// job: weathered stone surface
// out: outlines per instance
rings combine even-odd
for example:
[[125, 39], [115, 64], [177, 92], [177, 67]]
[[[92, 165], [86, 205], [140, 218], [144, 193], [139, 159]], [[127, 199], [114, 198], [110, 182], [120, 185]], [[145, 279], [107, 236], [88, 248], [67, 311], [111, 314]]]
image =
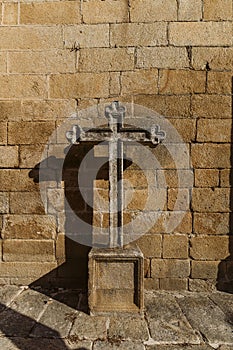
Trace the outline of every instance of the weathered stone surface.
[[161, 257], [162, 251], [162, 235], [145, 235], [138, 239], [137, 242], [137, 243], [139, 247], [144, 255], [144, 257]]
[[[11, 214], [45, 214], [45, 210], [44, 205], [38, 192], [12, 192], [14, 193], [10, 193], [10, 202]], [[0, 197], [1, 199], [1, 194]]]
[[178, 20], [183, 21], [188, 21], [201, 20], [202, 16], [202, 0], [189, 0], [188, 2], [185, 0], [181, 0], [180, 2], [179, 0], [178, 13]]
[[51, 50], [53, 51], [31, 52], [26, 51], [22, 52], [10, 52], [8, 57], [9, 71], [11, 73], [55, 73], [59, 72], [62, 73], [66, 73], [75, 72], [76, 57], [74, 52], [70, 52], [67, 50]]
[[54, 254], [54, 241], [50, 240], [24, 240], [8, 239], [3, 241], [3, 261], [25, 261], [23, 262], [32, 261], [55, 261]]
[[223, 187], [231, 187], [232, 183], [232, 173], [230, 169], [224, 169], [220, 171], [220, 186]]
[[227, 236], [203, 236], [199, 237], [193, 237], [191, 240], [191, 248], [190, 253], [191, 257], [197, 260], [218, 260], [226, 258], [229, 254], [229, 237]]
[[[2, 75], [1, 78], [0, 94], [0, 98], [13, 98], [11, 99], [18, 98], [36, 98], [34, 99], [41, 98], [45, 98], [47, 93], [47, 86], [45, 77], [41, 75], [19, 75]], [[1, 36], [1, 29], [0, 34]]]
[[4, 14], [2, 20], [2, 24], [7, 25], [17, 25], [18, 23], [18, 18], [19, 4], [17, 3], [5, 3], [4, 5], [3, 3], [3, 8]]
[[131, 2], [130, 17], [132, 22], [142, 22], [165, 21], [176, 20], [177, 18], [177, 5], [176, 1], [172, 0], [168, 2], [165, 2], [162, 0], [155, 1], [151, 0], [142, 1], [140, 0], [136, 0]]
[[20, 3], [20, 20], [21, 24], [43, 24], [41, 25], [48, 24], [76, 24], [81, 23], [80, 5], [79, 2], [73, 1], [64, 1], [60, 2], [52, 2], [30, 3]]
[[[167, 27], [166, 23], [160, 22], [155, 23], [132, 23], [114, 24], [110, 26], [110, 42], [112, 47], [116, 46], [119, 47], [130, 46], [128, 47], [137, 46], [142, 46], [140, 45], [148, 46], [152, 46], [163, 45], [167, 44], [167, 37], [166, 33]], [[124, 34], [127, 33], [127, 35]]]
[[[61, 339], [33, 339], [20, 337], [16, 336], [18, 337], [0, 338], [0, 346], [2, 349], [13, 350], [24, 349], [37, 350], [42, 348], [50, 350], [63, 350], [74, 349], [68, 342], [67, 344]], [[80, 344], [80, 346], [85, 346], [85, 347], [81, 348], [87, 350], [92, 349], [87, 347], [86, 348], [86, 344]]]
[[[52, 98], [67, 98], [88, 97], [97, 98], [103, 97], [107, 97], [109, 93], [108, 85], [109, 77], [109, 73], [80, 73], [76, 74], [67, 74], [61, 75], [57, 74], [55, 75], [51, 75], [50, 82], [50, 94]], [[67, 84], [70, 87], [67, 90]]]
[[19, 163], [18, 148], [17, 146], [0, 146], [0, 167], [3, 168], [12, 168], [17, 167]]
[[143, 282], [144, 270], [143, 257], [142, 253], [138, 247], [132, 247], [128, 246], [127, 248], [109, 249], [101, 249], [93, 248], [89, 254], [89, 261], [88, 265], [89, 271], [89, 279], [88, 284], [89, 290], [88, 303], [91, 314], [96, 314], [110, 312], [125, 312], [142, 313], [144, 307]]
[[193, 189], [192, 198], [192, 207], [194, 211], [201, 212], [229, 212], [230, 210], [230, 194], [229, 189], [221, 188], [204, 188], [195, 188]]
[[4, 310], [5, 307], [9, 305], [16, 296], [22, 292], [22, 290], [20, 287], [12, 285], [3, 285], [5, 286], [1, 286], [0, 291], [0, 298], [1, 302], [0, 311]]
[[216, 279], [218, 274], [218, 267], [220, 262], [218, 261], [192, 261], [191, 264], [191, 277], [197, 279]]
[[153, 259], [152, 262], [152, 277], [161, 278], [165, 278], [169, 277], [174, 278], [181, 278], [188, 277], [190, 272], [190, 268], [189, 261], [187, 260], [183, 260], [173, 259], [175, 260], [167, 259]]
[[[22, 308], [18, 306], [17, 301], [13, 304], [13, 308], [6, 309], [1, 313], [0, 326], [0, 331], [1, 335], [12, 336], [22, 336], [24, 337], [29, 335], [29, 333], [36, 322], [34, 318], [37, 318], [41, 312], [41, 307], [44, 303], [42, 305], [39, 303], [38, 305], [39, 307], [35, 309], [33, 308], [35, 304], [35, 300], [33, 300], [33, 304], [30, 304], [30, 296], [28, 296], [27, 301], [28, 305], [21, 304]], [[38, 295], [37, 296], [36, 301], [39, 302]]]
[[163, 258], [170, 258], [187, 259], [188, 257], [188, 249], [189, 245], [188, 241], [188, 237], [183, 235], [164, 235], [163, 242]]
[[107, 330], [108, 318], [100, 316], [98, 316], [92, 317], [85, 314], [78, 314], [78, 315], [74, 323], [70, 333], [69, 335], [71, 338], [74, 337], [79, 340], [88, 339], [94, 340], [96, 339], [105, 340], [107, 337]]
[[62, 338], [67, 337], [70, 330], [73, 322], [77, 315], [77, 312], [73, 309], [57, 301], [53, 300], [48, 302], [48, 305], [42, 315], [39, 319], [39, 323], [35, 326], [31, 334], [32, 337], [47, 338]]
[[231, 38], [231, 34], [232, 28], [230, 22], [171, 22], [169, 28], [169, 40], [170, 44], [177, 46], [230, 46], [232, 45]]
[[207, 61], [210, 68], [215, 70], [218, 69], [225, 70], [229, 70], [233, 69], [233, 61], [232, 57], [233, 53], [233, 49], [231, 48], [209, 48], [207, 47], [203, 48], [199, 47], [197, 48], [193, 48], [192, 51], [192, 64], [195, 69], [205, 69], [206, 67]]
[[181, 70], [161, 70], [159, 77], [159, 92], [162, 94], [176, 94], [199, 93], [205, 93], [205, 85], [206, 77], [204, 72], [197, 71]]
[[64, 32], [65, 48], [72, 49], [86, 48], [99, 47], [109, 47], [109, 24], [98, 24], [96, 25], [87, 25], [65, 26], [64, 28]]
[[[1, 144], [6, 144], [7, 142], [7, 123], [1, 122], [0, 123], [0, 144], [3, 145]], [[1, 106], [0, 109], [1, 111]], [[3, 118], [4, 120], [4, 117]]]
[[76, 349], [88, 350], [92, 350], [93, 348], [92, 342], [88, 340], [80, 341], [74, 338], [71, 338], [71, 340], [68, 336], [68, 339], [65, 339], [64, 342], [66, 346], [67, 347], [63, 350], [71, 349], [78, 350]]
[[[167, 206], [168, 210], [185, 211], [189, 208], [190, 197], [189, 190], [189, 189], [182, 188], [184, 189], [179, 188], [179, 190], [171, 188], [169, 189], [168, 190], [168, 201]], [[178, 196], [179, 194], [179, 201], [177, 201]]]
[[54, 216], [34, 215], [10, 215], [5, 218], [5, 223], [2, 232], [4, 239], [49, 239], [54, 238], [56, 231], [56, 222]]
[[198, 187], [217, 187], [219, 184], [219, 171], [215, 169], [196, 169], [194, 173], [195, 181], [195, 186]]
[[26, 285], [27, 285], [34, 281], [38, 278], [41, 277], [49, 272], [52, 274], [51, 271], [55, 269], [57, 267], [57, 263], [55, 262], [2, 262], [0, 264], [0, 273], [2, 277], [11, 277], [13, 281], [17, 281], [17, 284], [20, 285], [22, 284], [22, 281], [26, 280], [27, 281]]
[[208, 73], [208, 84], [207, 90], [209, 93], [222, 94], [231, 94], [232, 90], [232, 73], [228, 72], [214, 72], [214, 71]]
[[190, 279], [189, 282], [189, 291], [192, 292], [202, 292], [207, 293], [215, 291], [216, 289], [215, 284], [216, 286], [216, 280], [212, 280], [194, 279]]
[[232, 344], [233, 342], [232, 326], [226, 321], [226, 317], [219, 307], [217, 307], [208, 297], [198, 295], [192, 296], [186, 296], [176, 299], [180, 306], [183, 312], [184, 312], [192, 327], [201, 332], [210, 344], [217, 345], [223, 343], [228, 343]]
[[224, 143], [231, 142], [231, 124], [232, 124], [230, 119], [200, 119], [197, 124], [197, 141], [202, 142], [220, 142]]
[[230, 0], [225, 0], [223, 1], [219, 0], [215, 0], [214, 2], [210, 0], [204, 0], [204, 20], [211, 20], [216, 21], [221, 20], [225, 21], [226, 20], [232, 20], [232, 1]]
[[[39, 121], [43, 121], [56, 120], [60, 118], [64, 118], [68, 117], [76, 111], [76, 105], [75, 100], [69, 99], [71, 100], [65, 100], [61, 99], [61, 100], [55, 99], [57, 100], [43, 100], [39, 101], [33, 100], [28, 100], [22, 101], [22, 115], [18, 116], [19, 112], [18, 106], [9, 106], [7, 111], [7, 105], [2, 107], [7, 112], [4, 112], [10, 116], [9, 120], [14, 120], [20, 117], [24, 120], [33, 121], [31, 120]], [[11, 107], [12, 112], [10, 114], [8, 111]], [[35, 152], [27, 152], [31, 154]], [[17, 110], [14, 109], [17, 108]], [[1, 103], [0, 107], [1, 108]]]
[[206, 235], [210, 234], [211, 235], [215, 234], [218, 235], [225, 235], [229, 234], [230, 226], [229, 228], [229, 223], [230, 217], [228, 213], [194, 213], [194, 233]]
[[231, 114], [231, 100], [229, 96], [219, 95], [205, 95], [202, 94], [198, 95], [194, 95], [192, 98], [192, 111], [194, 116], [208, 118], [230, 118]]
[[114, 342], [114, 339], [130, 340], [139, 341], [139, 340], [144, 341], [148, 340], [149, 336], [147, 325], [144, 319], [137, 317], [136, 318], [123, 316], [122, 317], [118, 316], [113, 318], [112, 316], [110, 319], [110, 323], [108, 333], [109, 338], [113, 340]]
[[8, 213], [9, 211], [9, 196], [7, 192], [0, 192], [0, 212], [1, 214]]
[[158, 345], [150, 346], [146, 347], [146, 350], [210, 350], [214, 349], [210, 346], [208, 345], [189, 345], [186, 344], [182, 345]]
[[230, 146], [227, 144], [215, 144], [204, 143], [200, 144], [193, 144], [191, 149], [192, 163], [195, 168], [229, 168], [230, 166]]
[[113, 350], [144, 350], [144, 346], [142, 343], [138, 343], [129, 341], [118, 341], [115, 343], [111, 342], [104, 342], [98, 341], [94, 343], [94, 350], [108, 350], [106, 349]]
[[88, 24], [103, 23], [108, 23], [127, 22], [129, 17], [128, 10], [128, 4], [126, 0], [116, 0], [118, 1], [109, 0], [100, 2], [97, 0], [90, 0], [82, 3], [82, 10], [83, 22]]
[[151, 331], [151, 337], [155, 340], [157, 344], [161, 342], [162, 343], [172, 344], [173, 343], [181, 344], [185, 343], [200, 344], [200, 339], [195, 333], [173, 297], [166, 295], [153, 295], [147, 294], [145, 303], [147, 315], [149, 322], [149, 327]]
[[160, 288], [161, 290], [176, 291], [183, 291], [188, 290], [188, 279], [182, 278], [160, 278], [159, 281]]
[[151, 95], [141, 94], [143, 95], [138, 95], [133, 98], [134, 103], [145, 106], [145, 107], [150, 108], [158, 113], [162, 115], [166, 115], [168, 117], [189, 117], [191, 112], [190, 111], [190, 97], [188, 96], [176, 96], [170, 95], [172, 96], [160, 95]]
[[93, 72], [114, 71], [122, 71], [133, 70], [134, 66], [134, 48], [133, 50], [122, 48], [103, 48], [99, 49], [92, 48], [94, 49], [84, 49], [80, 50], [79, 62], [78, 63], [78, 70], [81, 72]]
[[233, 305], [233, 298], [232, 294], [228, 293], [226, 293], [220, 292], [222, 293], [217, 292], [216, 293], [212, 293], [210, 296], [211, 300], [213, 300], [214, 303], [227, 315], [227, 319], [230, 324], [232, 324], [233, 320], [232, 321]]
[[[1, 50], [25, 50], [29, 49], [31, 50], [35, 49], [39, 50], [57, 48], [63, 48], [62, 32], [60, 27], [56, 26], [52, 26], [48, 27], [44, 26], [14, 26], [8, 27], [3, 25], [0, 29], [0, 35], [3, 40], [1, 40], [0, 47]], [[17, 77], [13, 77], [15, 81]], [[25, 91], [24, 96], [25, 98]]]
[[49, 297], [41, 293], [34, 290], [28, 289], [27, 289], [21, 293], [18, 297], [14, 299], [10, 306], [11, 309], [21, 314], [31, 318], [33, 319], [37, 319], [38, 317], [45, 308], [47, 303], [49, 299]]
[[193, 183], [194, 179], [193, 178], [193, 174], [192, 170], [180, 170], [171, 169], [173, 170], [167, 169], [163, 169], [165, 170], [157, 170], [157, 184], [159, 187], [163, 187], [163, 177], [165, 177], [165, 182], [166, 180], [165, 186], [169, 188], [189, 188], [193, 187]]
[[122, 93], [125, 94], [137, 94], [144, 93], [146, 90], [148, 94], [152, 94], [157, 93], [158, 90], [157, 85], [158, 77], [158, 73], [157, 69], [154, 69], [150, 70], [139, 70], [132, 72], [123, 72], [121, 78]]
[[137, 68], [151, 68], [153, 67], [158, 68], [176, 68], [176, 69], [189, 67], [189, 62], [186, 48], [166, 47], [148, 47], [146, 48], [139, 48], [137, 51]]
[[10, 122], [8, 126], [8, 138], [9, 136], [8, 142], [11, 144], [39, 144], [41, 143], [46, 144], [50, 135], [51, 135], [55, 128], [55, 126], [54, 122]]
[[0, 52], [0, 73], [6, 73], [6, 62], [7, 64], [6, 54], [2, 52], [1, 54]]

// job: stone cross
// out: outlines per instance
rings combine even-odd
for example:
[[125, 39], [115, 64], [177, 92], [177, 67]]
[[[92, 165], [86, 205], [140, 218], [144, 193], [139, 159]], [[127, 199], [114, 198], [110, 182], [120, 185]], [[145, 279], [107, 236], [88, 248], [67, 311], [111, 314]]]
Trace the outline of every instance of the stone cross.
[[76, 144], [80, 142], [108, 142], [109, 146], [109, 180], [110, 186], [109, 199], [109, 213], [110, 217], [109, 228], [110, 239], [109, 244], [110, 248], [118, 246], [123, 247], [124, 243], [123, 236], [123, 174], [123, 164], [124, 156], [123, 151], [124, 143], [133, 141], [136, 142], [150, 143], [155, 146], [165, 138], [165, 132], [161, 130], [159, 125], [152, 126], [149, 131], [139, 128], [134, 128], [124, 127], [125, 107], [120, 105], [118, 101], [114, 101], [110, 106], [105, 107], [105, 115], [108, 120], [108, 128], [97, 129], [93, 128], [88, 130], [76, 125], [73, 126], [72, 130], [66, 133], [66, 137], [72, 144]]

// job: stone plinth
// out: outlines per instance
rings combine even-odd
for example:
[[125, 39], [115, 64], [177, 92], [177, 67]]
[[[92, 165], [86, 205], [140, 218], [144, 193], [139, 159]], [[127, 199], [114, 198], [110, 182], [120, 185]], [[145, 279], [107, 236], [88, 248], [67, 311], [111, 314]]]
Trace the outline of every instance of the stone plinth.
[[110, 249], [101, 249], [93, 248], [89, 254], [89, 295], [88, 299], [90, 312], [91, 314], [111, 312], [122, 312], [143, 313], [144, 304], [143, 265], [143, 255], [139, 248], [135, 246], [136, 247], [130, 247]]

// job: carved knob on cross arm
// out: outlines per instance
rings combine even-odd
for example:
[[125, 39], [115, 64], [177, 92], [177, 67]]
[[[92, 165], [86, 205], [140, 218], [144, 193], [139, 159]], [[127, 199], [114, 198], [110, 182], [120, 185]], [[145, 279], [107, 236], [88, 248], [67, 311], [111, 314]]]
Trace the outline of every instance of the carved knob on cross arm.
[[73, 125], [72, 130], [71, 130], [67, 132], [66, 133], [66, 137], [69, 142], [73, 144], [77, 143], [79, 139], [81, 134], [82, 134], [82, 128], [77, 125]]
[[165, 132], [161, 130], [159, 125], [154, 125], [156, 126], [151, 127], [150, 135], [151, 141], [153, 144], [157, 144], [164, 140], [166, 138], [166, 134]]

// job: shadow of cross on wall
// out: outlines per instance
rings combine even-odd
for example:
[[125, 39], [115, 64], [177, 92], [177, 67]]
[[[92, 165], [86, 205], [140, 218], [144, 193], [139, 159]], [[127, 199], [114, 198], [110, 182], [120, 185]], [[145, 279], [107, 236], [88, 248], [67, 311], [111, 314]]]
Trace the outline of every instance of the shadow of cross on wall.
[[[73, 224], [72, 218], [76, 215], [82, 220], [89, 224], [90, 231], [85, 233], [85, 239], [88, 237], [89, 246], [83, 245], [71, 239], [67, 235], [65, 238], [63, 257], [61, 257], [62, 263], [55, 269], [30, 284], [30, 288], [34, 288], [38, 286], [47, 287], [55, 287], [74, 288], [78, 290], [87, 291], [88, 275], [88, 254], [92, 244], [93, 232], [92, 228], [93, 224], [93, 199], [94, 187], [90, 188], [88, 196], [89, 204], [86, 203], [80, 191], [78, 180], [79, 167], [84, 160], [85, 154], [89, 153], [88, 162], [84, 165], [90, 177], [91, 171], [98, 168], [97, 179], [108, 180], [109, 167], [108, 162], [108, 157], [96, 157], [94, 150], [95, 144], [92, 143], [73, 145], [64, 150], [65, 155], [65, 160], [53, 156], [49, 157], [38, 164], [30, 171], [29, 176], [37, 183], [46, 182], [50, 181], [57, 184], [63, 181], [64, 187], [59, 191], [64, 191], [66, 201], [65, 208], [65, 213], [64, 233], [72, 233], [73, 229], [77, 235], [79, 227]], [[132, 161], [124, 159], [123, 169], [131, 165]], [[82, 311], [88, 311], [87, 304], [82, 307]], [[62, 178], [59, 178], [59, 174], [62, 166]], [[69, 214], [72, 208], [73, 216]], [[51, 291], [47, 290], [48, 296]], [[59, 212], [54, 214], [59, 216]], [[60, 262], [58, 256], [58, 264]]]

